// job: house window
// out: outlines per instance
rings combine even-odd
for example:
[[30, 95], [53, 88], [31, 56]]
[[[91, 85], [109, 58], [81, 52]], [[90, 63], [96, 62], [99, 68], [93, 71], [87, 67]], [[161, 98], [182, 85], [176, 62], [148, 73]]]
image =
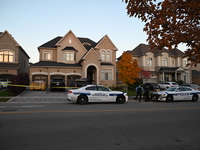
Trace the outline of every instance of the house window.
[[111, 61], [111, 52], [108, 50], [103, 50], [102, 49], [101, 54], [102, 61]]
[[103, 69], [102, 71], [101, 78], [102, 76], [102, 80], [112, 80], [112, 70], [110, 69]]
[[14, 53], [13, 52], [4, 50], [5, 51], [0, 51], [0, 62], [14, 62]]
[[64, 52], [63, 59], [65, 61], [75, 61], [75, 56], [74, 52]]
[[44, 60], [51, 60], [51, 51], [44, 51]]
[[187, 67], [188, 62], [186, 58], [184, 59], [183, 60], [183, 67]]
[[152, 66], [152, 58], [150, 57], [148, 57], [147, 62], [147, 66]]
[[163, 66], [167, 66], [168, 64], [168, 60], [165, 56], [163, 59]]
[[111, 53], [112, 52], [108, 51], [106, 53], [106, 61], [111, 61]]
[[102, 61], [105, 61], [106, 59], [105, 55], [105, 51], [102, 51], [101, 54]]

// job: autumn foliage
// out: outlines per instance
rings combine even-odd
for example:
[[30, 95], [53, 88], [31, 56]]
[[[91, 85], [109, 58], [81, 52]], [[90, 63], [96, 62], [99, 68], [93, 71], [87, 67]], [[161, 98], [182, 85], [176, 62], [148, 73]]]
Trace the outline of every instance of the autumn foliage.
[[136, 17], [140, 19], [145, 23], [144, 30], [148, 36], [147, 40], [153, 50], [153, 48], [161, 49], [165, 47], [170, 50], [177, 47], [179, 43], [185, 44], [189, 48], [185, 52], [185, 56], [194, 64], [200, 63], [200, 5], [200, 0], [162, 0], [164, 1], [158, 0], [123, 0], [127, 5], [127, 14], [131, 17]]
[[128, 53], [129, 52], [124, 52], [121, 57], [121, 58], [117, 63], [118, 74], [118, 78], [122, 80], [125, 83], [129, 84], [133, 84], [135, 82], [139, 75], [140, 69], [140, 67], [138, 67], [138, 62], [133, 60], [132, 59], [132, 54]]
[[151, 76], [151, 72], [147, 70], [143, 69], [142, 68], [139, 74], [139, 78], [144, 79], [146, 82]]

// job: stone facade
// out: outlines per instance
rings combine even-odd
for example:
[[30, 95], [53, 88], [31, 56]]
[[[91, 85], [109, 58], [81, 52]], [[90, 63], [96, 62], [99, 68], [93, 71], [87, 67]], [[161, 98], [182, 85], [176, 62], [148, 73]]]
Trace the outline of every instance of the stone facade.
[[183, 82], [190, 83], [192, 82], [191, 73], [191, 68], [187, 66], [187, 62], [188, 63], [186, 58], [183, 58], [184, 54], [183, 52], [177, 49], [169, 50], [164, 49], [151, 51], [149, 46], [144, 44], [139, 44], [137, 47], [132, 50], [127, 51], [127, 52], [132, 54], [133, 59], [138, 61], [138, 65], [143, 69], [151, 72], [151, 76], [148, 80], [143, 82], [149, 82], [158, 83], [166, 81], [179, 81]]
[[40, 55], [39, 54], [40, 61], [30, 66], [30, 75], [31, 81], [42, 80], [46, 82], [49, 88], [51, 78], [64, 78], [66, 86], [71, 86], [71, 82], [77, 79], [82, 78], [86, 78], [92, 82], [90, 83], [100, 84], [108, 86], [115, 85], [116, 83], [116, 54], [117, 48], [106, 34], [102, 39], [97, 42], [95, 42], [88, 38], [82, 38], [78, 37], [70, 30], [67, 34], [62, 37], [59, 36], [49, 41], [38, 47]]
[[28, 55], [24, 50], [17, 42], [8, 31], [3, 31], [5, 32], [0, 32], [0, 79], [6, 80], [10, 78], [14, 75], [16, 75], [19, 73], [28, 73], [29, 69], [29, 61], [30, 57]]

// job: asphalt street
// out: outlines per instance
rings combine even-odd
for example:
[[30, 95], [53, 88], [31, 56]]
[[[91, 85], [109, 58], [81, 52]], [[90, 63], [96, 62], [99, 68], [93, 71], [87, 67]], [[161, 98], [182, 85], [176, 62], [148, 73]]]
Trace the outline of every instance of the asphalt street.
[[175, 102], [171, 103], [161, 102], [140, 102], [132, 100], [124, 104], [108, 103], [94, 103], [83, 105], [67, 102], [67, 101], [58, 103], [30, 102], [14, 102], [0, 103], [0, 150], [11, 150], [15, 149], [24, 150], [56, 150], [109, 150], [113, 149], [120, 150], [167, 150], [171, 149], [180, 150], [200, 150], [200, 102]]

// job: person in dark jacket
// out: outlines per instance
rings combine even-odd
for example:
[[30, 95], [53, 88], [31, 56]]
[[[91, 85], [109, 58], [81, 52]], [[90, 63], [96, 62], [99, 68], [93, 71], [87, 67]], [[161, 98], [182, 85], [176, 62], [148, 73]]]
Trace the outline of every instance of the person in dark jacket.
[[136, 93], [137, 91], [135, 99], [136, 101], [139, 95], [139, 103], [141, 100], [141, 98], [143, 90], [144, 90], [142, 86], [140, 84], [137, 88], [136, 86]]
[[149, 86], [147, 85], [146, 84], [144, 93], [145, 99], [145, 101], [149, 102], [150, 100], [149, 93], [150, 89], [149, 91]]

